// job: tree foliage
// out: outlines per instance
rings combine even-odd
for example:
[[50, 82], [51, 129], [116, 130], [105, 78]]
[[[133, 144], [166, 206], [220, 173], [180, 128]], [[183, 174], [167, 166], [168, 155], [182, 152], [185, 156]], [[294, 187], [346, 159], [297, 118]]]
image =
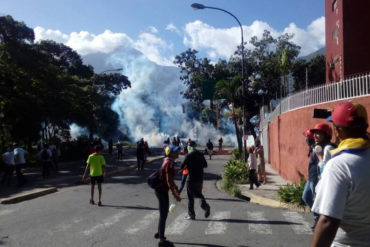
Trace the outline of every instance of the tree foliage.
[[23, 22], [18, 22], [10, 16], [1, 16], [0, 21], [0, 146], [15, 141], [29, 144], [40, 139], [47, 141], [57, 137], [63, 137], [68, 138], [70, 124], [75, 123], [90, 130], [90, 135], [97, 134], [104, 138], [108, 138], [116, 132], [118, 124], [118, 115], [110, 109], [116, 95], [132, 85], [126, 76], [118, 74], [101, 75], [94, 74], [93, 67], [84, 64], [79, 54], [66, 45], [47, 40], [34, 43], [34, 34], [32, 29], [27, 27]]

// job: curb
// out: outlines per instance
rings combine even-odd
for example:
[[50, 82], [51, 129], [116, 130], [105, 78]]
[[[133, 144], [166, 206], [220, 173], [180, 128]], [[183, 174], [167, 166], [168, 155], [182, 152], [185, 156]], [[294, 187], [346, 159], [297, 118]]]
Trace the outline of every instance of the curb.
[[59, 190], [55, 187], [49, 187], [51, 188], [41, 189], [36, 189], [36, 190], [31, 192], [27, 192], [23, 194], [8, 198], [1, 201], [1, 204], [13, 204], [21, 202], [26, 200], [30, 200], [39, 197], [56, 192]]
[[[58, 191], [57, 187], [48, 187], [50, 188], [42, 189], [35, 189], [31, 191], [16, 195], [6, 199], [1, 200], [1, 204], [13, 204], [43, 196], [48, 194], [53, 193]], [[136, 169], [136, 165], [130, 165], [130, 166], [118, 169], [107, 173], [107, 177], [110, 177], [116, 174], [127, 171]], [[147, 161], [147, 165], [163, 158], [162, 156], [160, 157], [156, 157], [152, 159]], [[76, 183], [76, 184], [80, 184], [80, 180], [79, 179]], [[89, 177], [86, 181], [87, 181], [91, 180], [90, 179]]]

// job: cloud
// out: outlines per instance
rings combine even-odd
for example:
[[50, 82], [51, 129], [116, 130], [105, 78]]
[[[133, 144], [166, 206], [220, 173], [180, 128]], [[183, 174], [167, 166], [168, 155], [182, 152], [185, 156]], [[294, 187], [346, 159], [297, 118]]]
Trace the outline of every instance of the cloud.
[[180, 32], [178, 28], [172, 23], [171, 23], [167, 25], [165, 29], [166, 30], [174, 32], [178, 34], [180, 34]]
[[[214, 59], [220, 57], [228, 59], [233, 54], [237, 47], [241, 42], [241, 31], [239, 26], [226, 29], [216, 28], [198, 20], [185, 25], [185, 35], [183, 40], [183, 44], [197, 50], [205, 49], [208, 55]], [[294, 34], [292, 41], [302, 47], [300, 55], [306, 55], [317, 50], [325, 45], [325, 17], [320, 17], [312, 22], [306, 29], [299, 28], [293, 23], [292, 23], [282, 31], [276, 30], [267, 23], [257, 20], [253, 22], [250, 26], [243, 26], [243, 31], [244, 41], [249, 41], [251, 37], [256, 36], [261, 39], [264, 30], [269, 30], [274, 38], [285, 33]], [[251, 44], [247, 44], [247, 48], [251, 48]]]
[[163, 57], [162, 54], [168, 51], [172, 50], [173, 46], [172, 44], [168, 44], [167, 42], [151, 33], [143, 33], [139, 35], [139, 39], [135, 42], [135, 48], [137, 49], [147, 56], [148, 59], [160, 65], [173, 66], [174, 66], [173, 61], [174, 60], [173, 56], [172, 56], [168, 58]]
[[158, 33], [159, 32], [158, 29], [153, 26], [150, 26], [149, 28], [150, 32], [154, 33]]

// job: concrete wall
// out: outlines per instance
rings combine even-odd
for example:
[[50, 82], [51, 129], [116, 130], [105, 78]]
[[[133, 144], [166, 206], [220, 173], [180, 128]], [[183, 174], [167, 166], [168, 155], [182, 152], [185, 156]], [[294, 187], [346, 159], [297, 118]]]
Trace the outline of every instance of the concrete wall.
[[[336, 102], [317, 105], [296, 110], [282, 114], [269, 124], [268, 130], [269, 142], [268, 151], [269, 149], [269, 162], [279, 173], [284, 178], [293, 182], [299, 182], [302, 175], [307, 179], [308, 161], [308, 149], [303, 132], [308, 128], [312, 128], [315, 124], [328, 121], [321, 119], [313, 119], [312, 117], [314, 108], [318, 108], [333, 109], [340, 101]], [[370, 97], [355, 98], [354, 100], [364, 105], [368, 112], [368, 118], [370, 121]], [[332, 140], [334, 142], [334, 136]]]

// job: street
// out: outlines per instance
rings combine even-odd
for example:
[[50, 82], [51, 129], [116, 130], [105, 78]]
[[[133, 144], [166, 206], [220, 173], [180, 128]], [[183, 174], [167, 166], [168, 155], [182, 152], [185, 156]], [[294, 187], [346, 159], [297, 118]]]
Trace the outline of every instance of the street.
[[[157, 246], [157, 241], [153, 237], [157, 227], [158, 217], [158, 203], [153, 191], [146, 183], [146, 177], [153, 171], [160, 166], [161, 160], [149, 165], [143, 172], [131, 171], [113, 176], [106, 179], [103, 185], [102, 207], [89, 204], [90, 185], [78, 185], [64, 188], [53, 194], [16, 204], [0, 205], [0, 245], [7, 246], [59, 246]], [[183, 200], [176, 207], [173, 213], [169, 214], [167, 221], [166, 235], [169, 240], [174, 242], [175, 246], [204, 246], [225, 247], [238, 246], [242, 247], [251, 246], [308, 246], [311, 238], [312, 215], [262, 206], [237, 199], [218, 189], [216, 185], [224, 165], [230, 156], [218, 155], [209, 160], [207, 156], [208, 167], [205, 171], [204, 194], [211, 207], [211, 215], [208, 219], [204, 218], [204, 214], [199, 205], [199, 200], [196, 200], [195, 209], [197, 214], [195, 222], [183, 219], [187, 214], [187, 205], [186, 193], [182, 193]], [[181, 182], [178, 174], [176, 183]], [[170, 194], [170, 200], [175, 201]]]

